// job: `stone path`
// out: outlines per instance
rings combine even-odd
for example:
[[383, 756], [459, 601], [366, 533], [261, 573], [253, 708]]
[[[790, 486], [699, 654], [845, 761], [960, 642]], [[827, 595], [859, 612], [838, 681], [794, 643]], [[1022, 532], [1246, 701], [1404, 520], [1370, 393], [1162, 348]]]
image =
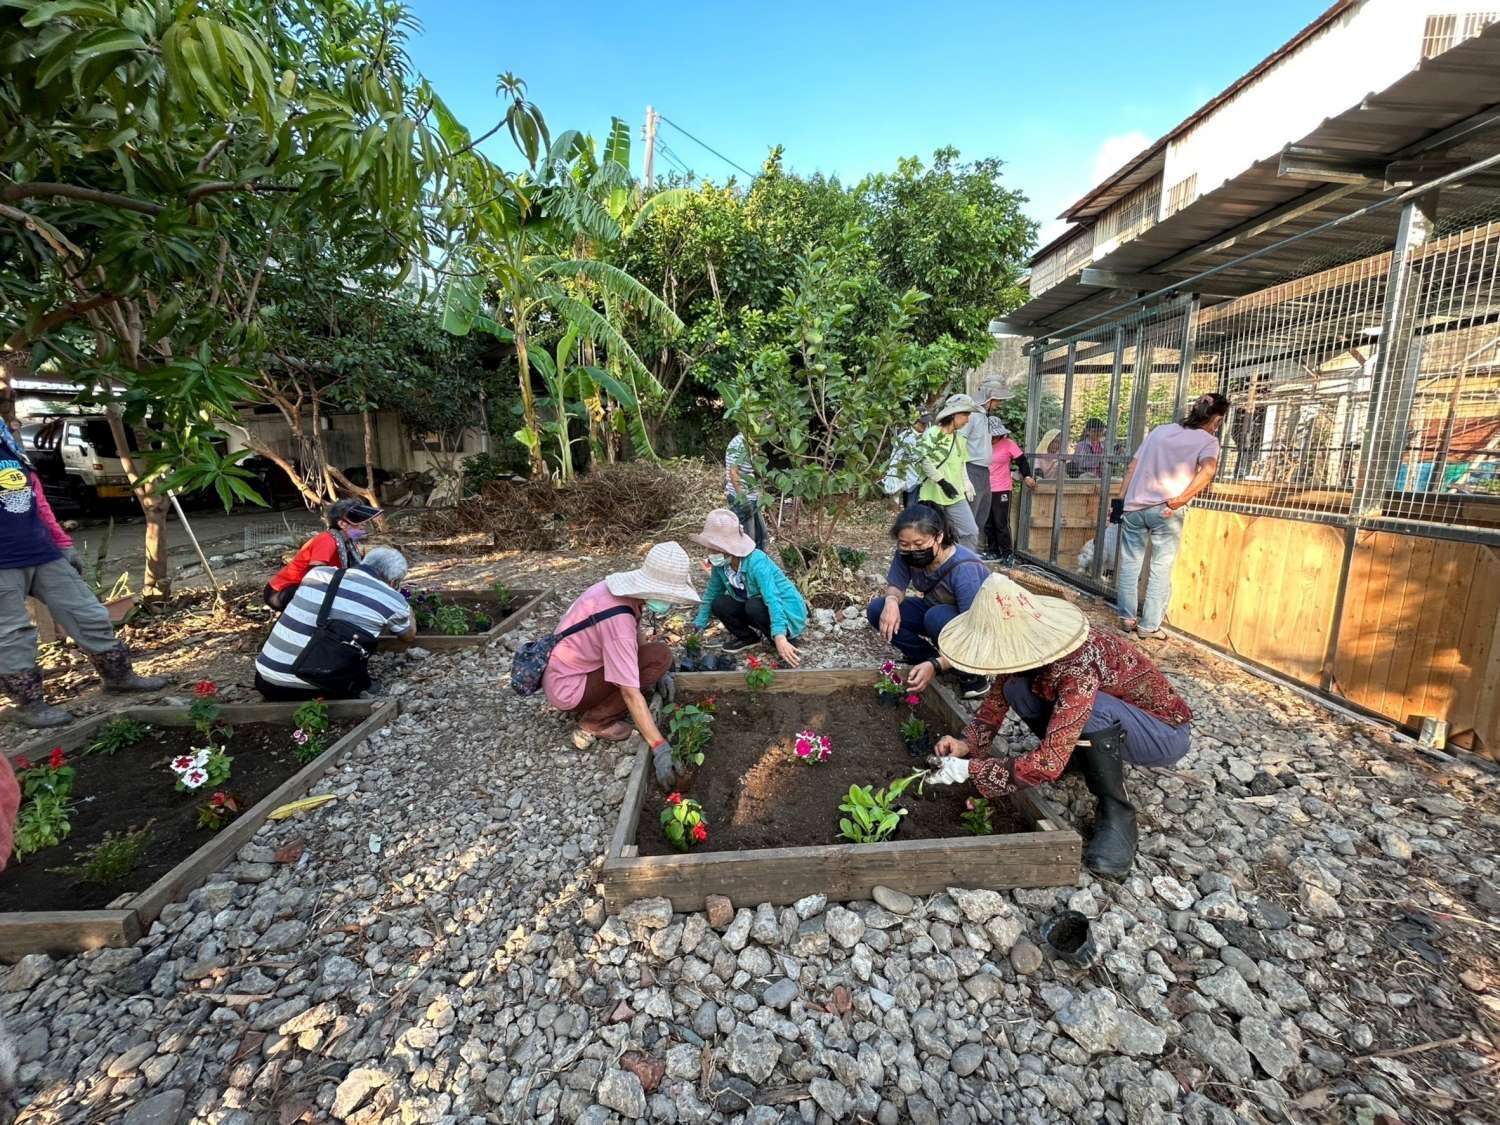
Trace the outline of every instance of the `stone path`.
[[[1432, 764], [1389, 736], [1174, 644], [1163, 661], [1197, 714], [1194, 753], [1173, 773], [1129, 775], [1144, 818], [1141, 860], [1126, 882], [1007, 893], [955, 891], [920, 900], [882, 892], [880, 903], [716, 904], [712, 914], [674, 915], [665, 901], [642, 902], [607, 920], [593, 883], [622, 798], [629, 758], [605, 745], [576, 750], [564, 720], [505, 688], [508, 651], [396, 657], [384, 674], [406, 704], [401, 719], [354, 752], [317, 787], [337, 801], [261, 832], [233, 866], [166, 913], [137, 947], [65, 959], [25, 958], [0, 983], [0, 1010], [19, 1045], [25, 1122], [430, 1122], [968, 1122], [1495, 1121], [1500, 1070], [1500, 909], [1496, 778], [1458, 762]], [[1089, 971], [1072, 970], [1039, 950], [1039, 923], [1063, 904], [1089, 915], [1104, 956]], [[810, 645], [820, 663], [868, 662], [876, 650], [861, 626]], [[1087, 795], [1071, 780], [1051, 791], [1086, 826]]]

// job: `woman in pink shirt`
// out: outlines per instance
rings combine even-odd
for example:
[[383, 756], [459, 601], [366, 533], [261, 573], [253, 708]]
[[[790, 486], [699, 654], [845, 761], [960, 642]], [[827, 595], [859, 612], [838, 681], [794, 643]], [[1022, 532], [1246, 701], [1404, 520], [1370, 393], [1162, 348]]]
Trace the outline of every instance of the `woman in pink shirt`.
[[555, 643], [541, 683], [548, 702], [556, 709], [574, 714], [583, 731], [608, 741], [622, 741], [631, 735], [633, 725], [651, 747], [658, 780], [667, 788], [675, 778], [671, 763], [671, 750], [653, 720], [645, 694], [667, 676], [674, 657], [668, 645], [643, 639], [639, 619], [643, 608], [664, 614], [676, 605], [694, 605], [701, 599], [691, 584], [689, 558], [677, 542], [653, 545], [640, 569], [614, 573], [582, 593], [559, 620], [556, 636], [578, 628]]
[[1026, 455], [1010, 433], [1005, 423], [995, 416], [989, 418], [992, 452], [990, 469], [991, 503], [985, 529], [987, 548], [980, 557], [1010, 566], [1014, 563], [1011, 527], [1011, 502], [1013, 486], [1013, 463], [1025, 484], [1034, 487], [1036, 482]]

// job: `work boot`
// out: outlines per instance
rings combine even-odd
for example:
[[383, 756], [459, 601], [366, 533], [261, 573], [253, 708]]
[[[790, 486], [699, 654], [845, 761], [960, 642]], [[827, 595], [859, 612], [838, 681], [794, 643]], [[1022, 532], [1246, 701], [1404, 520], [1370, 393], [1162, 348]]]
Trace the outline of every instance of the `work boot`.
[[99, 674], [106, 692], [131, 693], [158, 691], [167, 686], [168, 678], [161, 676], [142, 676], [135, 673], [132, 666], [128, 647], [122, 643], [116, 648], [100, 653], [90, 654], [90, 658]]
[[24, 672], [0, 676], [0, 690], [10, 697], [15, 704], [13, 718], [25, 726], [36, 729], [62, 726], [74, 721], [74, 716], [69, 712], [52, 706], [45, 701], [43, 694], [41, 670], [34, 668]]
[[1123, 878], [1131, 868], [1137, 847], [1138, 835], [1136, 814], [1124, 787], [1121, 753], [1125, 739], [1123, 730], [1117, 723], [1108, 728], [1083, 735], [1072, 753], [1070, 763], [1082, 776], [1087, 787], [1097, 800], [1095, 827], [1083, 856], [1084, 866], [1096, 875], [1111, 878]]

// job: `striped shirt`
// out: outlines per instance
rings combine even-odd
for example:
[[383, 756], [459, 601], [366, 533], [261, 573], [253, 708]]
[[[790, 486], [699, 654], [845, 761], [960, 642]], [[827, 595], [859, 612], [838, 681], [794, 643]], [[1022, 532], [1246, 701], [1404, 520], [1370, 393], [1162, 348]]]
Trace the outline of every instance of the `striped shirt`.
[[[256, 671], [268, 683], [281, 687], [317, 689], [293, 674], [291, 667], [313, 634], [327, 586], [338, 571], [330, 566], [317, 566], [307, 572], [292, 599], [274, 626], [256, 661]], [[374, 637], [384, 632], [399, 635], [411, 626], [411, 611], [404, 597], [362, 566], [357, 565], [345, 571], [330, 610], [330, 620], [347, 621]]]

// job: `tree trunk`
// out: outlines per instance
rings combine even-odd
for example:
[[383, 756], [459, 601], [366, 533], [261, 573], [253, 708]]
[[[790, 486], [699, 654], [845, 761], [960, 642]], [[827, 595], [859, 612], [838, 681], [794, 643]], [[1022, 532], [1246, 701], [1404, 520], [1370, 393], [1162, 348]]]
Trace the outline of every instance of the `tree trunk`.
[[169, 596], [171, 592], [171, 577], [168, 555], [166, 522], [170, 501], [158, 493], [154, 484], [143, 482], [131, 451], [130, 444], [120, 408], [112, 403], [105, 408], [114, 441], [128, 479], [133, 487], [145, 519], [145, 549], [146, 565], [142, 583], [142, 598], [149, 599]]
[[370, 411], [367, 409], [361, 412], [364, 444], [364, 460], [366, 472], [366, 489], [374, 506], [379, 507], [379, 490], [374, 471], [374, 430]]
[[518, 313], [512, 318], [519, 373], [519, 385], [523, 410], [523, 426], [529, 438], [528, 449], [532, 475], [535, 480], [546, 480], [548, 475], [542, 451], [540, 430], [530, 382], [530, 373], [524, 317]]
[[315, 509], [322, 504], [322, 496], [308, 488], [305, 482], [292, 463], [269, 446], [259, 441], [247, 427], [226, 421], [221, 424], [237, 429], [243, 436], [244, 444], [256, 454], [269, 460], [279, 468], [298, 491], [307, 507]]
[[15, 406], [13, 379], [25, 371], [29, 371], [29, 358], [25, 352], [0, 347], [0, 419], [13, 430], [18, 424]]

